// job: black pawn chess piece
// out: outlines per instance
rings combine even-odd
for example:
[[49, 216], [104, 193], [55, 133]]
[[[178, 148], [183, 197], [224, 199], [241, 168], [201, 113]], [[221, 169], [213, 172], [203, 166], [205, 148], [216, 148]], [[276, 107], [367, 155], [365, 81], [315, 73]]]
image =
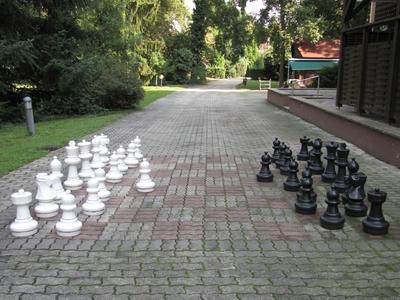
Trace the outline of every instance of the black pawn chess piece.
[[361, 173], [351, 175], [350, 180], [351, 186], [346, 194], [347, 202], [345, 206], [345, 212], [347, 216], [356, 217], [361, 217], [366, 216], [367, 212], [367, 208], [365, 204], [364, 205], [365, 193], [364, 188], [367, 178], [366, 174]]
[[308, 161], [308, 165], [310, 170], [313, 175], [318, 175], [322, 174], [324, 170], [323, 165], [321, 159], [322, 151], [321, 153], [322, 144], [322, 140], [318, 138], [316, 139], [315, 139], [313, 144], [313, 148], [310, 153], [310, 160]]
[[336, 175], [335, 162], [337, 158], [336, 157], [336, 152], [338, 147], [337, 143], [331, 141], [331, 142], [327, 143], [325, 146], [327, 150], [327, 155], [323, 158], [327, 160], [327, 164], [325, 169], [322, 175], [321, 176], [323, 182], [330, 183], [334, 182]]
[[317, 206], [316, 201], [316, 195], [313, 191], [313, 190], [312, 186], [313, 182], [311, 175], [310, 177], [303, 177], [301, 181], [301, 186], [300, 188], [301, 192], [297, 193], [297, 200], [295, 204], [295, 210], [297, 213], [304, 214], [314, 214], [316, 211]]
[[334, 189], [331, 188], [327, 193], [327, 200], [325, 201], [328, 205], [326, 210], [323, 215], [321, 215], [320, 219], [320, 223], [321, 227], [326, 228], [324, 229], [334, 230], [343, 228], [345, 220], [343, 216], [341, 215], [339, 211], [338, 206], [340, 202], [339, 200], [339, 196], [338, 192]]
[[298, 163], [293, 159], [292, 159], [289, 164], [289, 172], [288, 176], [286, 180], [283, 184], [285, 190], [288, 191], [295, 192], [299, 190], [300, 188], [300, 182], [297, 176], [298, 170]]
[[349, 176], [345, 176], [345, 183], [347, 187], [347, 189], [342, 197], [341, 197], [343, 205], [344, 204], [346, 204], [348, 200], [347, 199], [347, 195], [350, 191], [351, 192], [352, 187], [351, 180], [351, 176], [357, 173], [359, 169], [359, 166], [355, 159], [356, 158], [352, 158], [350, 162], [348, 162], [347, 168], [349, 172]]
[[282, 141], [279, 147], [279, 158], [276, 159], [275, 164], [276, 168], [279, 169], [284, 162], [284, 154], [287, 147], [285, 143], [283, 142]]
[[368, 192], [368, 199], [371, 203], [370, 211], [367, 217], [362, 221], [363, 227], [363, 231], [369, 234], [374, 235], [384, 235], [388, 233], [389, 223], [385, 219], [383, 215], [382, 208], [383, 203], [386, 201], [387, 194], [385, 192], [378, 189], [375, 189]]
[[260, 171], [257, 175], [257, 181], [262, 182], [271, 182], [273, 179], [273, 175], [270, 170], [269, 166], [271, 163], [271, 158], [267, 151], [266, 151], [262, 157], [261, 156], [261, 160], [260, 164], [262, 165]]
[[336, 191], [340, 193], [344, 193], [348, 187], [345, 180], [346, 178], [346, 170], [348, 163], [348, 161], [349, 149], [346, 148], [346, 144], [345, 143], [341, 143], [337, 150], [337, 159], [335, 163], [335, 165], [339, 167], [338, 168], [337, 174], [335, 180], [332, 185], [332, 186]]
[[[307, 178], [312, 179], [312, 175], [310, 169], [306, 166], [302, 173], [302, 178]], [[316, 194], [313, 190], [313, 188], [311, 192], [311, 197], [314, 199], [316, 199]]]
[[273, 154], [271, 158], [271, 162], [274, 163], [280, 158], [279, 151], [281, 142], [280, 144], [280, 142], [278, 138], [275, 138], [274, 142], [273, 140]]
[[303, 138], [300, 138], [301, 148], [300, 152], [298, 153], [297, 158], [300, 161], [306, 161], [309, 159], [309, 155], [308, 146], [310, 140], [308, 137], [304, 136]]
[[283, 162], [280, 167], [280, 174], [288, 176], [289, 174], [289, 166], [290, 162], [292, 159], [292, 152], [289, 147], [286, 147], [284, 154], [284, 158]]

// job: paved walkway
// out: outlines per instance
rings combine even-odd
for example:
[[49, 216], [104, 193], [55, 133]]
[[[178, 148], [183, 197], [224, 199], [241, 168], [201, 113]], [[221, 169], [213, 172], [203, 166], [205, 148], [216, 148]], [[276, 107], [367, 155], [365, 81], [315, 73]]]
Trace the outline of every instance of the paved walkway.
[[[113, 198], [107, 203], [106, 213], [100, 217], [78, 216], [84, 223], [82, 234], [72, 239], [57, 238], [53, 232], [56, 219], [48, 221], [39, 220], [39, 233], [29, 239], [16, 239], [9, 236], [8, 225], [16, 213], [10, 204], [9, 195], [21, 187], [34, 191], [34, 177], [37, 172], [46, 170], [51, 154], [0, 179], [0, 251], [0, 299], [299, 299], [343, 299], [346, 295], [360, 298], [400, 298], [400, 174], [399, 170], [373, 158], [350, 144], [351, 157], [356, 157], [363, 171], [368, 175], [367, 188], [378, 187], [388, 192], [389, 198], [383, 209], [391, 225], [391, 234], [382, 238], [368, 236], [362, 233], [359, 219], [347, 218], [344, 230], [328, 231], [320, 228], [318, 218], [325, 205], [323, 201], [327, 185], [316, 179], [315, 188], [318, 194], [318, 215], [306, 217], [294, 213], [294, 194], [282, 190], [283, 177], [274, 171], [276, 180], [272, 183], [258, 183], [255, 179], [261, 153], [270, 149], [273, 137], [279, 137], [295, 149], [299, 149], [299, 137], [305, 135], [326, 140], [339, 140], [333, 136], [265, 102], [265, 92], [247, 92], [234, 90], [235, 80], [213, 82], [206, 86], [169, 95], [142, 111], [134, 113], [102, 130], [110, 136], [114, 147], [127, 142], [137, 134], [142, 137], [143, 151], [152, 163], [152, 175], [158, 185], [156, 191], [145, 196], [136, 192], [132, 185], [138, 172], [131, 170], [122, 183], [112, 187]], [[85, 191], [77, 191], [76, 195], [82, 202]]]

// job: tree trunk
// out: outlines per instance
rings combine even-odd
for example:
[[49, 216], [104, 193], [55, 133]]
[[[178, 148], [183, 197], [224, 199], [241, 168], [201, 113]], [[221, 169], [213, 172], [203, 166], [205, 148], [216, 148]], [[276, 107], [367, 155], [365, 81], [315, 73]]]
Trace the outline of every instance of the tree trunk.
[[285, 63], [285, 54], [284, 49], [281, 54], [279, 66], [279, 87], [283, 87], [284, 85], [284, 81]]

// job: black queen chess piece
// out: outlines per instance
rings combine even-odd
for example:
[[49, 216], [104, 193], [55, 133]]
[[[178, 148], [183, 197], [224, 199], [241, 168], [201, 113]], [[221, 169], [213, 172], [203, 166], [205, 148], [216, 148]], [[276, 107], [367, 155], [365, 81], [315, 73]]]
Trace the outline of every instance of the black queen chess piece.
[[269, 167], [271, 163], [271, 158], [268, 152], [264, 152], [264, 154], [261, 158], [261, 163], [260, 161], [261, 167], [260, 172], [256, 175], [257, 177], [257, 181], [262, 182], [271, 182], [273, 179], [273, 175], [271, 172]]
[[327, 150], [327, 155], [323, 158], [328, 161], [327, 162], [326, 167], [322, 175], [321, 174], [322, 181], [326, 183], [331, 183], [335, 181], [336, 175], [335, 162], [337, 158], [336, 156], [336, 152], [338, 147], [337, 143], [331, 141], [331, 142], [327, 143], [325, 146]]
[[289, 164], [288, 176], [286, 180], [283, 184], [284, 188], [284, 190], [294, 192], [298, 191], [300, 188], [300, 182], [297, 176], [298, 170], [298, 163], [292, 158]]
[[300, 138], [301, 147], [300, 151], [297, 156], [297, 159], [300, 161], [306, 161], [309, 159], [309, 155], [308, 146], [310, 140], [308, 137], [304, 136], [303, 138]]
[[378, 189], [375, 189], [368, 192], [368, 199], [371, 204], [370, 210], [368, 216], [362, 221], [363, 227], [363, 231], [369, 234], [374, 235], [384, 235], [388, 233], [389, 227], [389, 223], [385, 219], [382, 210], [382, 204], [386, 201], [387, 193]]
[[280, 169], [281, 166], [284, 162], [284, 153], [287, 147], [285, 143], [283, 142], [281, 142], [279, 148], [279, 156], [275, 161], [275, 165], [277, 169]]
[[279, 139], [278, 138], [275, 138], [274, 142], [273, 140], [273, 153], [271, 158], [271, 162], [274, 163], [280, 158], [279, 153], [280, 145], [281, 143]]
[[346, 148], [346, 144], [345, 143], [341, 143], [338, 148], [337, 151], [337, 159], [335, 162], [335, 164], [338, 168], [337, 174], [332, 186], [336, 191], [340, 193], [344, 193], [348, 187], [345, 180], [346, 178], [346, 170], [348, 163], [348, 161], [349, 149]]
[[322, 151], [321, 153], [322, 144], [322, 140], [318, 138], [314, 140], [313, 144], [313, 148], [310, 153], [310, 159], [308, 162], [308, 166], [310, 170], [313, 175], [318, 175], [322, 174], [324, 170], [322, 161], [321, 160]]
[[330, 188], [326, 194], [327, 198], [326, 202], [328, 206], [326, 210], [323, 215], [320, 216], [320, 223], [321, 227], [322, 227], [329, 230], [335, 230], [343, 228], [345, 220], [343, 216], [340, 213], [338, 208], [339, 202], [340, 204], [339, 196], [338, 192], [334, 189]]
[[286, 147], [284, 154], [284, 158], [283, 162], [280, 167], [280, 174], [283, 175], [288, 176], [289, 174], [289, 166], [290, 162], [292, 159], [292, 150], [288, 147]]
[[364, 203], [365, 195], [366, 197], [364, 188], [367, 178], [367, 176], [362, 172], [351, 175], [350, 180], [350, 187], [346, 194], [345, 215], [353, 217], [361, 217], [366, 216], [367, 212], [367, 208]]
[[301, 179], [301, 183], [300, 192], [295, 196], [297, 196], [295, 206], [295, 210], [297, 213], [309, 215], [307, 214], [314, 214], [316, 211], [317, 206], [316, 201], [316, 195], [313, 191], [312, 184], [313, 186], [313, 180], [311, 176], [311, 173], [309, 177], [305, 177], [304, 174], [308, 175], [303, 170], [303, 178]]

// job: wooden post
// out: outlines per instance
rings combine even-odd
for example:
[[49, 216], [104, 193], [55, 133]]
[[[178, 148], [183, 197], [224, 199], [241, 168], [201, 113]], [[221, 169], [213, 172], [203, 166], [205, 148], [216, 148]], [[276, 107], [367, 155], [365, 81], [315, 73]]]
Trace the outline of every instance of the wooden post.
[[336, 104], [337, 108], [342, 106], [342, 102], [343, 82], [343, 67], [345, 58], [344, 53], [346, 38], [345, 33], [342, 33], [341, 36], [340, 55], [338, 70], [338, 81], [336, 99]]
[[368, 42], [369, 28], [367, 27], [363, 29], [363, 34], [362, 49], [361, 68], [360, 72], [359, 89], [359, 97], [357, 105], [357, 110], [359, 114], [363, 114], [364, 93], [365, 89], [366, 73], [367, 60]]

